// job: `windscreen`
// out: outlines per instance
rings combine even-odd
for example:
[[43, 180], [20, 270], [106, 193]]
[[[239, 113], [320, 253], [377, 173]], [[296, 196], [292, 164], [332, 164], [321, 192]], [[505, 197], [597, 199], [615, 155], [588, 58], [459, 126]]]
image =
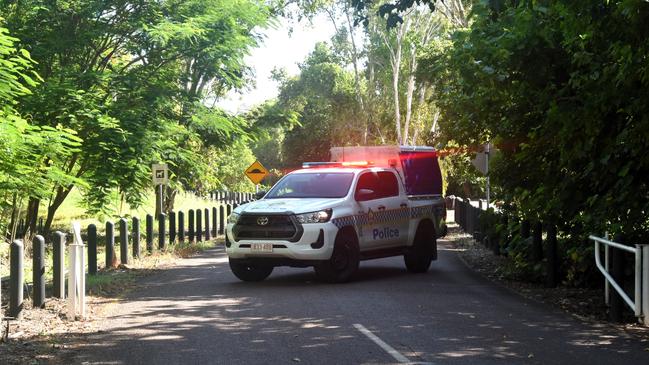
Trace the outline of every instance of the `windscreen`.
[[436, 154], [433, 152], [404, 152], [400, 153], [401, 162], [405, 177], [406, 190], [408, 195], [442, 195], [442, 177]]
[[352, 173], [321, 173], [315, 172], [313, 173], [303, 173], [287, 175], [272, 188], [265, 197], [265, 199], [290, 198], [341, 198], [346, 196], [350, 188], [354, 174]]

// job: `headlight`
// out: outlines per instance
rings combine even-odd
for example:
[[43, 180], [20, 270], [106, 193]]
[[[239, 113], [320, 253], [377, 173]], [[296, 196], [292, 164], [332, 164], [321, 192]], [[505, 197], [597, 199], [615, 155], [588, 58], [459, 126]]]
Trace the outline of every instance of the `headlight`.
[[230, 224], [236, 224], [240, 216], [240, 214], [232, 212], [228, 217], [227, 221], [229, 225]]
[[325, 210], [313, 212], [301, 214], [296, 215], [297, 221], [302, 224], [311, 223], [323, 223], [328, 222], [331, 217], [332, 210], [330, 209]]

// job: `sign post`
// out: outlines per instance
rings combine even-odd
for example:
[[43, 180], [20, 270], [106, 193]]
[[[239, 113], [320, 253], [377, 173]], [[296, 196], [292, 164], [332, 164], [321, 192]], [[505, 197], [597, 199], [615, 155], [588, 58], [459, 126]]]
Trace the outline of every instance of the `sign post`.
[[152, 164], [152, 176], [154, 185], [157, 185], [159, 190], [159, 195], [158, 202], [159, 212], [162, 213], [163, 211], [163, 198], [164, 200], [163, 191], [163, 185], [166, 185], [168, 182], [168, 164], [158, 163], [160, 164]]
[[476, 157], [471, 161], [474, 166], [483, 174], [486, 176], [486, 209], [489, 210], [490, 198], [490, 189], [489, 166], [489, 157], [492, 144], [488, 143], [483, 145], [480, 152], [476, 153]]

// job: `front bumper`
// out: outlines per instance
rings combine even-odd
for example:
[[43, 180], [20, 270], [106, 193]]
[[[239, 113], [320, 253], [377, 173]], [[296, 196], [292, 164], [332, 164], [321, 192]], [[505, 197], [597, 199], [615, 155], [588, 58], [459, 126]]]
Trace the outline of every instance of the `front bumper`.
[[[293, 262], [297, 264], [301, 261], [305, 262], [308, 266], [310, 262], [326, 260], [330, 258], [333, 251], [334, 242], [338, 229], [332, 222], [322, 223], [307, 224], [303, 225], [303, 231], [298, 241], [292, 243], [288, 240], [266, 239], [241, 239], [237, 241], [233, 240], [234, 235], [232, 230], [234, 225], [229, 223], [226, 229], [227, 239], [230, 247], [226, 244], [226, 252], [231, 259], [269, 259], [268, 262], [278, 262], [272, 266], [295, 266], [281, 263], [285, 262]], [[273, 252], [252, 252], [251, 246], [256, 243], [269, 243], [273, 244]]]

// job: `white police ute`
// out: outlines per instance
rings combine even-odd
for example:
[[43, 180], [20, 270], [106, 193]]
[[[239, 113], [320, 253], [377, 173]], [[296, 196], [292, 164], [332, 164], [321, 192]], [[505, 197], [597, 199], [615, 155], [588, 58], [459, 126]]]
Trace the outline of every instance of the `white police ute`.
[[358, 269], [361, 260], [403, 255], [406, 267], [410, 272], [420, 273], [428, 271], [431, 261], [437, 259], [437, 238], [446, 234], [446, 211], [442, 193], [442, 178], [435, 150], [431, 147], [378, 146], [374, 147], [335, 147], [331, 149], [332, 162], [305, 163], [302, 169], [287, 174], [272, 187], [261, 199], [237, 207], [228, 218], [226, 233], [226, 250], [233, 275], [244, 281], [261, 281], [268, 277], [276, 266], [314, 267], [317, 277], [326, 282], [348, 282]]

